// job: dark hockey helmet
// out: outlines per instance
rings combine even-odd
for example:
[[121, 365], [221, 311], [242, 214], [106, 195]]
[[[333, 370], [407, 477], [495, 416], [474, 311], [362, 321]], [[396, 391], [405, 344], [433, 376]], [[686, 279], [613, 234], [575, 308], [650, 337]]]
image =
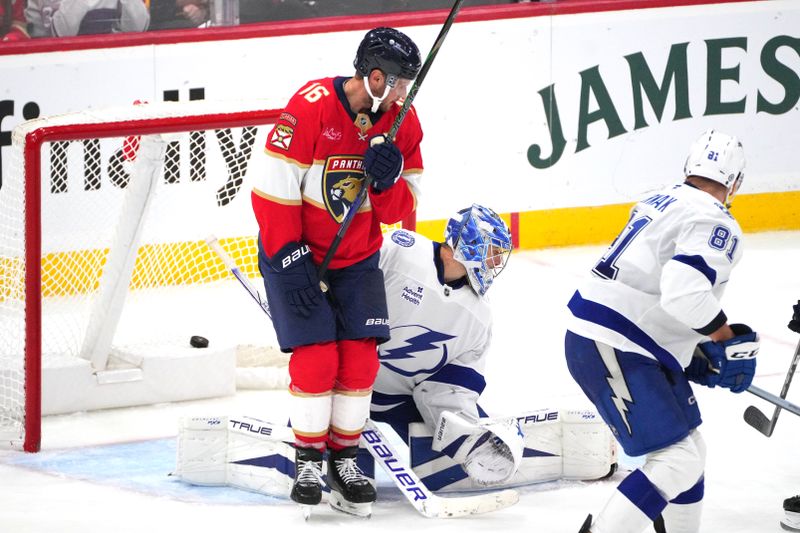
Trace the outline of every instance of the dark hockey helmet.
[[411, 80], [416, 77], [421, 67], [421, 57], [417, 46], [407, 35], [395, 29], [387, 27], [379, 27], [368, 31], [358, 48], [354, 62], [354, 66], [359, 74], [366, 78], [373, 69], [379, 69], [386, 74], [389, 85], [393, 85], [397, 77]]

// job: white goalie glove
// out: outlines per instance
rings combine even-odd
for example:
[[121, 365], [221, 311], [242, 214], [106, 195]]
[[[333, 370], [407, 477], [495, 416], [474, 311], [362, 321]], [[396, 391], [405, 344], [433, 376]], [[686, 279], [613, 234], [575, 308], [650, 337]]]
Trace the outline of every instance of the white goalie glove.
[[432, 449], [451, 455], [456, 462], [460, 463], [469, 477], [481, 486], [489, 486], [501, 484], [509, 480], [516, 472], [521, 462], [524, 446], [523, 436], [516, 419], [479, 419], [444, 411], [440, 417], [433, 439]]

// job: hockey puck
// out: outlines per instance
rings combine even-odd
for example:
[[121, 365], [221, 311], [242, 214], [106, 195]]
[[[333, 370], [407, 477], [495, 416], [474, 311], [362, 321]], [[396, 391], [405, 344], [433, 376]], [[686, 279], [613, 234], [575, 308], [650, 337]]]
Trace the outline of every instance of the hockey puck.
[[208, 347], [209, 343], [208, 339], [201, 336], [195, 335], [190, 338], [190, 346], [197, 348], [204, 348]]

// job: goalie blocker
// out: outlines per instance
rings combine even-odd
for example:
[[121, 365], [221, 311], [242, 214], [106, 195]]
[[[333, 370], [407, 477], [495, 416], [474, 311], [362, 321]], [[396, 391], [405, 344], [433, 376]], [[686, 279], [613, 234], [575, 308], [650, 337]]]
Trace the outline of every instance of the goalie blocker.
[[[182, 419], [178, 434], [177, 465], [173, 475], [188, 483], [199, 485], [226, 485], [277, 497], [287, 498], [292, 485], [294, 473], [294, 449], [290, 444], [293, 440], [291, 429], [248, 417], [207, 417]], [[544, 409], [493, 421], [479, 420], [481, 424], [507, 424], [516, 419], [522, 434], [522, 453], [513, 459], [519, 464], [517, 470], [503, 482], [490, 484], [492, 489], [547, 482], [560, 479], [573, 480], [593, 480], [605, 478], [615, 470], [617, 458], [616, 442], [605, 424], [596, 412], [591, 410], [550, 410]], [[465, 491], [486, 489], [487, 485], [478, 483], [467, 475], [458, 463], [442, 452], [433, 451], [433, 436], [424, 424], [411, 424], [409, 440], [411, 467], [428, 489], [438, 491]], [[359, 455], [359, 467], [374, 480], [374, 466], [369, 455], [365, 453]]]

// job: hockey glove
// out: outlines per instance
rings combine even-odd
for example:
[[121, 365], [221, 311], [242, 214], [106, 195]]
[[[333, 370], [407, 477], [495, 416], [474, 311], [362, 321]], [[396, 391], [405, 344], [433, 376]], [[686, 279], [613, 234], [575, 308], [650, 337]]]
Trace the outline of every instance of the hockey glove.
[[395, 144], [390, 141], [383, 135], [379, 135], [370, 139], [370, 146], [367, 150], [364, 157], [364, 169], [366, 174], [372, 177], [372, 186], [375, 191], [382, 192], [390, 188], [397, 180], [400, 176], [403, 166], [403, 157], [400, 151]]
[[270, 259], [269, 263], [275, 275], [270, 276], [268, 281], [277, 290], [283, 290], [292, 311], [301, 316], [307, 318], [311, 316], [311, 309], [319, 305], [323, 296], [320, 288], [316, 268], [311, 259], [311, 252], [306, 244], [298, 242], [289, 242]]
[[468, 476], [479, 485], [488, 486], [504, 483], [514, 475], [519, 467], [524, 448], [523, 436], [516, 419], [512, 418], [495, 420], [491, 419], [474, 419], [465, 414], [456, 414], [445, 410], [440, 417], [432, 444], [432, 450], [442, 452], [461, 464]]
[[794, 332], [800, 333], [800, 300], [797, 305], [796, 303], [793, 307], [794, 312], [792, 318], [788, 324], [788, 328]]
[[726, 341], [718, 342], [705, 342], [698, 345], [693, 358], [690, 364], [685, 371], [687, 378], [695, 382], [711, 387], [719, 386], [730, 389], [733, 393], [741, 393], [749, 387], [755, 374], [756, 358], [759, 348], [759, 336], [747, 326], [742, 324], [730, 324], [736, 336]]

